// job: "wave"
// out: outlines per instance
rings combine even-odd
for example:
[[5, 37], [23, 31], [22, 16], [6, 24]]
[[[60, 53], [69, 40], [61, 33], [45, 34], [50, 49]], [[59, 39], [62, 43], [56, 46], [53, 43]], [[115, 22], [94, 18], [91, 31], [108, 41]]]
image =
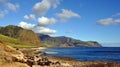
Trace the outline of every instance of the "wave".
[[58, 54], [58, 52], [48, 52], [48, 51], [45, 53], [50, 54]]
[[45, 47], [40, 47], [37, 49], [41, 50], [48, 49]]

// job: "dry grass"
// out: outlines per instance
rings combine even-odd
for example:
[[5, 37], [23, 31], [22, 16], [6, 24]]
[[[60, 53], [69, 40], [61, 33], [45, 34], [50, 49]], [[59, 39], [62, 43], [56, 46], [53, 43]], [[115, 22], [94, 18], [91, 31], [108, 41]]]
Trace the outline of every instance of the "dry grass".
[[13, 55], [21, 54], [20, 53], [20, 52], [15, 50], [15, 49], [7, 45], [3, 44], [0, 43], [0, 67], [28, 67], [28, 65], [22, 63], [16, 62], [13, 61], [12, 56]]
[[7, 63], [0, 65], [0, 67], [30, 67], [26, 64], [25, 64], [17, 62], [13, 62], [11, 63]]

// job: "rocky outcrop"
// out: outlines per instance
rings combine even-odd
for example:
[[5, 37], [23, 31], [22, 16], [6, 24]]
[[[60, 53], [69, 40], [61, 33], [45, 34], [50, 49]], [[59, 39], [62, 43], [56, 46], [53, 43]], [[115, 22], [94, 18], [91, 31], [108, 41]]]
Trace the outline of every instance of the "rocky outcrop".
[[57, 46], [62, 47], [101, 47], [101, 44], [97, 43], [99, 42], [93, 41], [87, 41], [87, 42], [75, 39], [68, 37], [62, 36], [56, 37], [52, 37], [48, 35], [46, 35], [40, 34], [39, 36], [42, 42], [42, 43], [47, 44], [53, 47], [59, 47]]
[[113, 62], [109, 62], [97, 61], [78, 61], [71, 58], [64, 57], [60, 57], [48, 56], [35, 56], [33, 57], [28, 57], [26, 62], [25, 63], [29, 65], [31, 67], [119, 67], [120, 65], [120, 63]]

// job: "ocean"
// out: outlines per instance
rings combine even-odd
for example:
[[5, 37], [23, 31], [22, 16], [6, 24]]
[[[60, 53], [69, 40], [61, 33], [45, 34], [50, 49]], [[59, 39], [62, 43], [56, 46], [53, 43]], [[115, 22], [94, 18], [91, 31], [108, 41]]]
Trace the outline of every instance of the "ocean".
[[120, 62], [120, 47], [96, 47], [98, 48], [94, 47], [72, 47], [68, 48], [48, 48], [43, 51], [46, 51], [47, 54], [44, 55], [49, 56], [56, 56], [69, 57], [73, 58], [77, 60], [84, 61], [108, 61], [112, 62], [110, 61], [116, 62]]

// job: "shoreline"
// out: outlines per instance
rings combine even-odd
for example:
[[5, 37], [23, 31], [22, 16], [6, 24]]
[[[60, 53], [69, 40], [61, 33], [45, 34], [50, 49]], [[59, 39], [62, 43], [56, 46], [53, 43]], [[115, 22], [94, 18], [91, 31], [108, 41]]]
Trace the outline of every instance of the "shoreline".
[[[32, 49], [25, 49], [22, 51], [21, 51], [24, 55], [26, 58], [25, 60], [28, 60], [23, 62], [25, 63], [31, 67], [45, 67], [43, 66], [50, 67], [57, 67], [55, 66], [60, 67], [106, 67], [104, 66], [109, 67], [120, 67], [120, 63], [116, 62], [101, 61], [80, 61], [69, 57], [55, 56], [38, 56], [38, 54], [42, 54], [40, 55], [45, 54], [47, 53], [43, 51], [38, 50], [40, 51], [36, 50], [39, 48], [36, 49], [30, 48]], [[48, 48], [40, 48], [41, 49], [43, 50], [46, 49]]]
[[[55, 51], [45, 51], [45, 49], [47, 49], [48, 48], [49, 49], [50, 48], [51, 49], [52, 47], [39, 47], [37, 50], [40, 51], [44, 52], [44, 54], [57, 54], [58, 52], [55, 52]], [[86, 62], [86, 61], [101, 61], [102, 62], [103, 61], [103, 62], [117, 62], [117, 63], [120, 63], [120, 61], [109, 61], [109, 60], [88, 60], [86, 59], [86, 60], [79, 60], [72, 57], [68, 57], [68, 58], [72, 58], [78, 61], [85, 61]], [[58, 47], [58, 48], [70, 48], [70, 47]], [[81, 47], [81, 48], [89, 48], [89, 47]], [[57, 56], [57, 57], [65, 57], [65, 56]], [[101, 48], [101, 47], [97, 47], [97, 48]], [[77, 48], [79, 48], [78, 46]], [[54, 47], [53, 47], [54, 48]], [[76, 48], [76, 47], [75, 47]], [[106, 47], [105, 48], [106, 48]], [[46, 55], [45, 55], [46, 56]], [[67, 56], [66, 56], [67, 57]]]
[[[41, 47], [37, 48], [30, 48], [34, 50], [31, 51], [36, 51], [38, 55], [39, 52], [43, 57], [44, 55], [42, 54], [57, 54], [59, 52], [54, 52], [50, 51], [49, 53], [49, 51], [45, 51], [45, 49], [49, 48], [53, 48], [51, 47]], [[78, 60], [74, 58], [70, 57], [58, 56], [53, 56], [54, 57], [69, 58], [74, 59], [74, 60], [79, 61], [85, 62], [88, 61], [92, 62], [96, 61], [105, 62], [113, 62], [120, 63], [120, 62], [116, 61], [109, 61], [105, 60], [107, 61], [103, 60]], [[69, 47], [64, 47], [65, 48], [71, 48]], [[81, 47], [84, 48], [86, 47]], [[61, 47], [60, 46], [60, 48], [61, 48]], [[26, 49], [26, 48], [25, 47], [25, 49]], [[49, 57], [49, 56], [48, 55], [48, 57]], [[62, 48], [63, 48], [63, 47], [62, 47]], [[52, 56], [51, 56], [51, 57], [52, 57]]]

